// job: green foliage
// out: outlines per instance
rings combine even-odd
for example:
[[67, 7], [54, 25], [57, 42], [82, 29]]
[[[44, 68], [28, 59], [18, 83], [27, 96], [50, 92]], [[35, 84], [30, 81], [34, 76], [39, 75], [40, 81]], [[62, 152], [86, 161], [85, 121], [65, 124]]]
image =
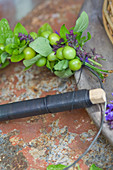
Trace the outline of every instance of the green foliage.
[[22, 53], [23, 54], [16, 55], [12, 55], [11, 58], [11, 62], [18, 62], [24, 59], [24, 54]]
[[20, 33], [28, 35], [28, 33], [24, 26], [20, 23], [17, 23], [14, 29], [14, 35], [18, 35]]
[[63, 165], [59, 164], [57, 165], [49, 165], [47, 168], [47, 170], [62, 170], [68, 166]]
[[52, 71], [52, 68], [50, 64], [49, 60], [47, 60], [46, 67]]
[[50, 31], [52, 34], [53, 30], [49, 24], [47, 23], [43, 24], [39, 29], [38, 32], [38, 36], [40, 36], [42, 32], [46, 31]]
[[2, 65], [0, 68], [1, 69], [2, 69], [8, 66], [10, 63], [7, 59]]
[[81, 37], [79, 43], [79, 44], [82, 48], [86, 42], [91, 39], [91, 35], [88, 31], [87, 33], [87, 37], [85, 36]]
[[82, 32], [74, 32], [74, 34], [78, 35], [76, 37], [76, 41], [77, 39], [78, 43], [76, 47], [80, 47], [79, 46], [83, 47], [85, 43], [91, 39], [91, 35], [88, 31], [87, 33], [87, 37], [85, 36], [82, 37]]
[[23, 46], [19, 48], [19, 53], [20, 55], [27, 46], [27, 44], [23, 45]]
[[12, 30], [11, 30], [7, 20], [4, 18], [0, 21], [0, 43], [1, 43], [5, 44], [6, 42], [7, 37], [8, 38], [12, 38], [13, 34]]
[[8, 44], [7, 46], [6, 44], [5, 51], [11, 55], [13, 51], [12, 44]]
[[64, 24], [61, 26], [60, 33], [61, 38], [65, 39], [64, 40], [64, 41], [68, 40], [66, 38], [66, 34], [69, 34], [69, 30], [65, 27], [65, 24]]
[[47, 56], [52, 52], [52, 49], [49, 43], [49, 40], [45, 38], [41, 37], [38, 38], [29, 44], [29, 46], [33, 49], [38, 53], [41, 55], [46, 57]]
[[38, 58], [39, 60], [42, 56], [38, 54], [39, 55], [37, 55], [33, 58], [29, 60], [24, 60], [23, 63], [25, 66], [26, 67], [28, 67], [36, 63], [37, 60], [38, 62]]
[[74, 74], [68, 67], [66, 70], [56, 71], [54, 71], [54, 74], [59, 77], [62, 78], [68, 78]]
[[6, 60], [9, 55], [7, 52], [3, 52], [1, 55], [1, 62], [4, 63], [5, 63]]
[[92, 164], [90, 168], [90, 170], [103, 170], [103, 169], [98, 167], [94, 164]]
[[89, 23], [89, 19], [87, 13], [84, 11], [83, 11], [78, 19], [77, 18], [76, 24], [74, 28], [74, 32], [84, 32], [87, 28]]
[[58, 62], [54, 67], [55, 70], [60, 70], [58, 71], [64, 70], [68, 68], [68, 60], [62, 60]]
[[[69, 167], [61, 164], [57, 164], [59, 165], [49, 165], [47, 168], [47, 170], [62, 170], [67, 167]], [[94, 164], [92, 164], [90, 168], [90, 170], [104, 170], [100, 168], [99, 168]], [[80, 170], [79, 164], [78, 163], [77, 168], [79, 170]]]

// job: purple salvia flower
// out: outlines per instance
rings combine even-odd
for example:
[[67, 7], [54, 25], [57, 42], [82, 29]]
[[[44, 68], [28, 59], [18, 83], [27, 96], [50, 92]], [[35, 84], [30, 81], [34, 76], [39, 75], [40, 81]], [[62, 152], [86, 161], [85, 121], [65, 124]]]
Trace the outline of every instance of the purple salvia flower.
[[107, 121], [113, 121], [113, 111], [111, 111], [105, 116], [106, 120]]
[[[109, 124], [111, 129], [113, 129], [113, 101], [110, 101], [109, 105], [108, 103], [107, 105], [107, 109], [105, 113], [106, 114], [105, 118], [108, 123]], [[112, 94], [113, 96], [113, 93]]]
[[71, 29], [69, 32], [71, 33], [69, 34], [73, 36], [74, 34], [73, 35], [73, 30]]
[[54, 32], [59, 35], [61, 35], [56, 31]]
[[31, 34], [26, 35], [21, 33], [19, 33], [18, 38], [19, 36], [20, 40], [25, 40], [27, 43], [28, 41], [31, 42], [35, 40], [29, 35]]
[[22, 33], [19, 33], [18, 37], [21, 37], [22, 35]]
[[66, 46], [62, 43], [64, 43], [64, 41], [62, 37], [60, 40], [56, 42], [57, 44], [58, 45], [53, 45], [53, 50], [55, 53], [56, 54], [57, 49], [61, 47], [62, 47]]

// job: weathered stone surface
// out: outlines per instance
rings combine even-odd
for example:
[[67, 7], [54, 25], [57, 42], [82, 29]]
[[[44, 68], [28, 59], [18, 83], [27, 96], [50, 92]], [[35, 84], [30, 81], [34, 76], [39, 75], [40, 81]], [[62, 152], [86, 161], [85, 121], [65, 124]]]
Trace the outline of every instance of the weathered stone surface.
[[[88, 31], [91, 33], [92, 37], [92, 39], [87, 44], [87, 49], [94, 48], [95, 48], [97, 53], [102, 54], [107, 61], [103, 61], [102, 64], [104, 69], [112, 70], [113, 68], [113, 46], [110, 41], [105, 31], [104, 27], [102, 23], [102, 8], [103, 0], [86, 0], [84, 3], [84, 4], [80, 13], [83, 11], [86, 11], [89, 16], [89, 26], [87, 30]], [[84, 69], [82, 73], [81, 80], [78, 86], [79, 89], [86, 88], [86, 89], [90, 89], [100, 87], [99, 83], [96, 77], [91, 74], [88, 70]], [[87, 109], [88, 112], [91, 118], [92, 118], [98, 127], [100, 124], [101, 115], [99, 110], [100, 110], [99, 106], [96, 105], [92, 107]], [[107, 94], [107, 99], [108, 101], [112, 100], [112, 96], [111, 94], [113, 91], [113, 87], [112, 83], [113, 78], [113, 74], [109, 74], [109, 75], [106, 79], [105, 83], [103, 84], [106, 92]], [[110, 127], [106, 124], [108, 123], [104, 123], [102, 132], [113, 146], [113, 131], [108, 128]], [[75, 73], [75, 78], [78, 79], [79, 75], [79, 71]]]

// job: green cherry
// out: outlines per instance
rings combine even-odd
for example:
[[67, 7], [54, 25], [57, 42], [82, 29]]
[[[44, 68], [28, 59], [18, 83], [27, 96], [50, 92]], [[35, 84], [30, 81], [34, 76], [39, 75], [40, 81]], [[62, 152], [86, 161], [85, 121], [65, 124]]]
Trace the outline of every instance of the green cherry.
[[25, 60], [28, 60], [33, 58], [34, 56], [35, 58], [36, 53], [32, 48], [28, 47], [26, 47], [23, 52], [25, 56]]
[[40, 36], [46, 38], [48, 38], [51, 33], [50, 31], [45, 31], [43, 32], [42, 32]]
[[38, 59], [37, 63], [36, 61], [36, 66], [41, 67], [45, 65], [46, 65], [46, 61], [47, 61], [45, 57], [40, 57], [42, 58]]
[[61, 60], [64, 59], [63, 52], [63, 47], [60, 47], [56, 52], [56, 57]]
[[54, 33], [51, 33], [48, 38], [50, 42], [51, 45], [57, 45], [57, 43], [55, 43], [61, 39], [61, 38], [58, 34]]
[[53, 61], [57, 60], [57, 56], [56, 58], [55, 52], [51, 52], [47, 57], [47, 58], [49, 61]]
[[69, 46], [65, 46], [62, 53], [63, 53], [64, 58], [68, 60], [74, 59], [76, 55], [76, 52], [74, 48]]
[[69, 63], [69, 67], [72, 71], [76, 71], [80, 69], [82, 65], [82, 62], [78, 59], [72, 59], [74, 60], [70, 60]]

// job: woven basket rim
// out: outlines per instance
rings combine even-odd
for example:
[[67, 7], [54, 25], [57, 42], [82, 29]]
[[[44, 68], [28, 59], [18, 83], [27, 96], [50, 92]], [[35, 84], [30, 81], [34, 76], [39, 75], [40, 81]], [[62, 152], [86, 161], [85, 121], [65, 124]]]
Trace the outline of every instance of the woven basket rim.
[[112, 9], [112, 14], [113, 12], [113, 0], [109, 1], [111, 0], [104, 0], [102, 13], [104, 28], [105, 26], [105, 30], [109, 38], [113, 45], [113, 22], [111, 20], [108, 9], [107, 10], [109, 4], [111, 11]]

